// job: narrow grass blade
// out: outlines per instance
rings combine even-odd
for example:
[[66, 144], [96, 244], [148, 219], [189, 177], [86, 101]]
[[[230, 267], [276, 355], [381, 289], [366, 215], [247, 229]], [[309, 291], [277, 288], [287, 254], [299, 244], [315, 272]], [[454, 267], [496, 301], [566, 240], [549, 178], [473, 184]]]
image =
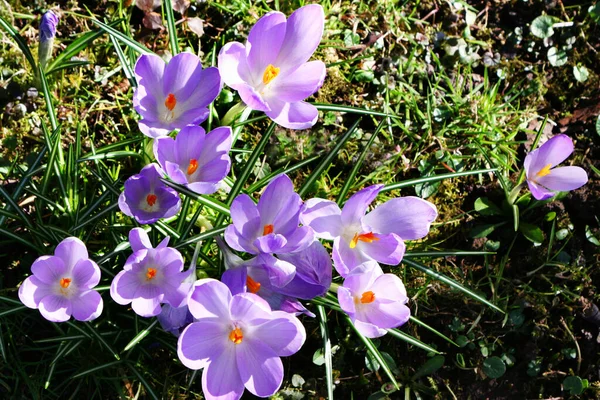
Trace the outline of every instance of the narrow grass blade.
[[423, 327], [431, 332], [447, 341], [453, 345], [459, 347], [459, 345], [457, 344], [449, 338], [427, 324], [412, 316], [410, 316], [410, 321], [414, 323]]
[[24, 306], [17, 307], [1, 312], [0, 313], [0, 317], [2, 317], [15, 313], [25, 310], [27, 307], [23, 305]]
[[94, 373], [101, 370], [118, 365], [123, 363], [123, 361], [115, 361], [100, 365], [84, 371], [73, 376], [72, 379], [76, 379], [89, 374]]
[[431, 269], [407, 257], [405, 257], [402, 262], [442, 282], [462, 292], [476, 300], [501, 313], [505, 313], [503, 310], [486, 299], [469, 289], [460, 284], [454, 280]]
[[30, 247], [40, 254], [43, 254], [44, 252], [41, 248], [37, 247], [34, 243], [29, 242], [19, 235], [17, 235], [14, 233], [10, 231], [0, 228], [0, 237], [3, 236], [12, 239], [21, 243], [29, 247]]
[[172, 4], [171, 0], [163, 0], [162, 6], [167, 22], [167, 29], [169, 37], [169, 40], [171, 51], [174, 57], [176, 55], [180, 52], [178, 42], [175, 21]]
[[281, 168], [269, 174], [252, 185], [243, 192], [250, 193], [254, 193], [258, 191], [269, 183], [271, 179], [280, 174], [287, 174], [294, 171], [299, 169], [315, 161], [322, 156], [319, 154], [308, 158], [290, 167]]
[[194, 244], [202, 240], [208, 239], [221, 234], [225, 231], [226, 227], [220, 227], [210, 230], [206, 231], [198, 235], [192, 237], [174, 246], [174, 248], [179, 248]]
[[413, 252], [406, 252], [404, 256], [415, 257], [428, 257], [435, 258], [439, 257], [456, 256], [474, 256], [491, 255], [496, 254], [495, 252], [483, 251], [454, 251], [449, 250], [445, 251], [435, 251]]
[[78, 163], [94, 160], [116, 159], [128, 157], [140, 158], [144, 157], [142, 155], [136, 152], [130, 151], [113, 151], [115, 152], [110, 152], [93, 155], [77, 160]]
[[197, 201], [207, 207], [221, 214], [225, 215], [229, 215], [230, 213], [228, 206], [217, 200], [212, 198], [200, 195], [190, 190], [184, 186], [169, 181], [165, 179], [161, 179], [161, 181], [178, 192], [184, 194], [189, 197]]
[[90, 61], [76, 60], [69, 60], [62, 63], [50, 71], [46, 71], [46, 74], [49, 75], [64, 69], [79, 67], [90, 65]]
[[119, 31], [106, 24], [103, 23], [95, 19], [92, 19], [92, 22], [98, 26], [110, 35], [122, 42], [130, 48], [138, 53], [143, 54], [152, 54], [154, 53], [141, 44]]
[[6, 347], [2, 330], [2, 325], [0, 322], [0, 353], [2, 356], [2, 358], [6, 364], [7, 361], [6, 350]]
[[127, 364], [131, 371], [135, 374], [142, 384], [146, 390], [148, 395], [149, 395], [155, 400], [159, 400], [159, 398], [154, 392], [151, 387], [140, 372], [137, 370], [131, 362], [127, 362]]
[[118, 208], [118, 203], [114, 203], [109, 206], [95, 214], [91, 217], [87, 219], [82, 223], [81, 223], [74, 227], [70, 228], [70, 232], [74, 232], [80, 229], [85, 226], [86, 226], [104, 216], [111, 213], [114, 210]]
[[307, 194], [310, 189], [314, 183], [321, 175], [331, 164], [339, 152], [348, 140], [354, 133], [358, 127], [361, 119], [359, 118], [352, 126], [338, 141], [334, 147], [321, 162], [309, 176], [303, 185], [297, 193], [302, 197]]
[[420, 348], [428, 352], [432, 352], [436, 354], [441, 354], [440, 352], [420, 341], [412, 336], [405, 333], [400, 330], [394, 328], [386, 330], [393, 336], [410, 344]]
[[128, 351], [134, 347], [149, 334], [152, 329], [158, 324], [158, 320], [156, 318], [148, 327], [138, 333], [125, 347], [123, 351], [123, 352], [127, 352]]
[[333, 111], [367, 115], [390, 118], [399, 119], [401, 118], [396, 115], [392, 114], [388, 114], [381, 112], [349, 106], [337, 105], [321, 103], [312, 103], [318, 110], [327, 111]]
[[0, 186], [0, 196], [4, 198], [8, 206], [5, 208], [11, 207], [17, 212], [19, 216], [23, 221], [29, 228], [32, 228], [32, 225], [28, 217], [24, 212], [23, 210], [13, 199], [5, 190], [4, 187]]
[[116, 53], [124, 72], [126, 77], [130, 83], [133, 88], [137, 87], [137, 82], [131, 64], [122, 50], [117, 40], [114, 36], [109, 36], [110, 38]]
[[319, 323], [321, 334], [323, 341], [323, 346], [325, 362], [326, 376], [327, 390], [328, 396], [328, 400], [333, 400], [333, 388], [334, 390], [333, 381], [332, 351], [331, 341], [330, 341], [327, 323], [327, 316], [324, 307], [319, 305], [317, 307], [317, 311], [319, 318]]
[[40, 78], [40, 82], [41, 88], [43, 93], [49, 119], [50, 119], [52, 130], [55, 131], [58, 127], [58, 123], [56, 118], [56, 114], [49, 88], [44, 71], [42, 69], [38, 69], [38, 73]]
[[113, 356], [116, 360], [120, 360], [119, 356], [97, 331], [91, 323], [86, 323], [85, 325], [91, 333]]
[[381, 191], [382, 192], [389, 191], [393, 190], [425, 183], [434, 182], [452, 178], [479, 174], [497, 171], [497, 168], [492, 168], [488, 169], [484, 169], [458, 172], [446, 174], [437, 175], [404, 181], [390, 184], [385, 186]]
[[37, 66], [34, 58], [30, 51], [26, 41], [11, 24], [1, 17], [0, 18], [0, 26], [16, 41], [18, 46], [25, 56], [27, 60], [31, 66], [33, 71], [37, 71]]

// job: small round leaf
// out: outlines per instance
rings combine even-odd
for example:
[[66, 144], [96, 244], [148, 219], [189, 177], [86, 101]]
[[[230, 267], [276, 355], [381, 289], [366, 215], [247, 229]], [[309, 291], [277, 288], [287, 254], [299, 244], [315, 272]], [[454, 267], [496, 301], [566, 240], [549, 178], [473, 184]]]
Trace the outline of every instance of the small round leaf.
[[505, 374], [506, 370], [506, 366], [502, 359], [496, 356], [494, 356], [486, 359], [483, 364], [483, 372], [490, 378], [495, 379], [499, 378]]

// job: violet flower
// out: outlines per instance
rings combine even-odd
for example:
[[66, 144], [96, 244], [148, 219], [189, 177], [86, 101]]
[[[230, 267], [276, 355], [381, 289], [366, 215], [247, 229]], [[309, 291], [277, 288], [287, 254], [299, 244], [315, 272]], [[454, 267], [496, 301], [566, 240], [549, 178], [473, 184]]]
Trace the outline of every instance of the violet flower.
[[181, 201], [177, 192], [173, 189], [167, 186], [160, 180], [162, 172], [156, 164], [152, 163], [144, 167], [139, 174], [131, 176], [124, 184], [124, 190], [119, 197], [119, 205], [120, 209], [124, 214], [134, 218], [139, 224], [151, 224], [162, 218], [168, 218], [174, 216], [179, 212], [181, 205]]
[[224, 236], [228, 245], [238, 251], [244, 251], [252, 254], [273, 253], [284, 253], [300, 251], [309, 246], [314, 240], [314, 234], [311, 228], [307, 226], [299, 227], [299, 219], [302, 203], [300, 196], [294, 191], [293, 184], [287, 175], [283, 174], [274, 178], [268, 185], [257, 204], [246, 194], [240, 194], [233, 201], [230, 209], [232, 222], [227, 228]]
[[99, 293], [93, 289], [100, 281], [100, 270], [96, 263], [88, 258], [88, 252], [83, 242], [75, 237], [69, 237], [60, 242], [55, 250], [54, 255], [39, 257], [33, 264], [31, 268], [33, 274], [22, 283], [18, 292], [19, 298], [24, 305], [30, 308], [39, 309], [44, 318], [53, 322], [63, 322], [69, 320], [71, 316], [80, 321], [90, 321], [98, 317], [103, 309], [103, 300]]
[[346, 276], [343, 286], [338, 288], [338, 299], [340, 306], [349, 316], [356, 329], [366, 337], [373, 338], [382, 336], [387, 333], [386, 329], [397, 327], [407, 322], [410, 316], [410, 309], [405, 305], [408, 300], [405, 288], [400, 278], [393, 274], [384, 274], [377, 262], [370, 261], [363, 264], [352, 273]]
[[392, 199], [380, 205], [365, 215], [369, 206], [384, 185], [372, 185], [354, 194], [345, 204], [342, 211], [333, 201], [316, 198], [307, 201], [299, 220], [314, 230], [316, 237], [334, 241], [332, 254], [335, 268], [343, 278], [365, 261], [373, 260], [390, 265], [396, 265], [402, 260], [405, 250], [404, 240], [415, 240], [427, 235], [431, 223], [437, 216], [436, 207], [430, 202], [411, 196]]
[[281, 311], [271, 311], [267, 303], [259, 297], [250, 293], [240, 293], [233, 296], [225, 284], [213, 279], [204, 279], [197, 282], [193, 290], [188, 297], [189, 308], [196, 321], [188, 326], [178, 339], [178, 357], [186, 367], [194, 370], [203, 369], [202, 382], [203, 394], [208, 400], [219, 399], [235, 400], [241, 398], [245, 388], [255, 395], [261, 397], [272, 396], [280, 388], [283, 378], [283, 366], [280, 357], [292, 355], [300, 349], [306, 338], [305, 329], [296, 317]]
[[587, 183], [588, 177], [585, 170], [576, 166], [554, 167], [563, 162], [573, 152], [574, 148], [572, 140], [564, 134], [560, 134], [553, 137], [536, 149], [527, 154], [524, 161], [524, 166], [527, 178], [527, 183], [532, 194], [537, 200], [544, 200], [553, 197], [556, 191], [568, 191], [576, 189]]
[[314, 93], [322, 86], [326, 73], [326, 68], [322, 61], [308, 61], [321, 41], [324, 27], [324, 10], [319, 4], [311, 4], [297, 10], [286, 20], [285, 14], [278, 12], [270, 12], [257, 21], [249, 34], [246, 45], [236, 42], [230, 42], [221, 49], [218, 59], [218, 67], [225, 83], [240, 94], [242, 101], [252, 109], [262, 111], [279, 125], [292, 129], [305, 129], [314, 125], [318, 117], [318, 110], [312, 105], [302, 101]]
[[53, 44], [56, 33], [56, 28], [59, 21], [59, 17], [51, 11], [48, 11], [42, 16], [39, 28], [39, 43], [38, 56], [40, 67], [44, 69], [52, 54]]
[[189, 311], [187, 304], [177, 308], [173, 307], [168, 304], [163, 304], [161, 308], [161, 313], [156, 316], [163, 330], [174, 335], [174, 336], [178, 337], [183, 329], [189, 324], [193, 322], [193, 317]]
[[132, 310], [142, 317], [152, 317], [161, 313], [160, 303], [166, 303], [176, 308], [182, 306], [191, 287], [191, 283], [188, 281], [189, 271], [183, 272], [183, 259], [180, 253], [175, 249], [167, 247], [169, 239], [167, 236], [156, 248], [153, 248], [146, 232], [140, 228], [133, 228], [129, 234], [129, 242], [134, 253], [128, 257], [123, 270], [116, 275], [111, 284], [110, 293], [114, 301], [122, 305], [132, 304]]
[[154, 144], [154, 155], [167, 175], [175, 182], [187, 186], [190, 190], [202, 194], [211, 194], [217, 191], [219, 184], [229, 172], [231, 162], [228, 154], [232, 145], [231, 127], [219, 127], [206, 134], [203, 128], [196, 126], [189, 126], [182, 129], [175, 139], [168, 137], [157, 138]]
[[318, 296], [324, 295], [330, 288], [332, 281], [332, 262], [329, 254], [322, 244], [318, 241], [314, 241], [307, 249], [293, 253], [277, 254], [278, 258], [295, 266], [296, 273], [291, 281], [286, 285], [276, 290], [280, 293], [292, 297], [306, 300], [310, 300]]
[[209, 111], [207, 106], [219, 95], [222, 85], [218, 69], [213, 67], [202, 69], [201, 62], [196, 55], [184, 52], [174, 56], [167, 65], [158, 55], [146, 54], [140, 56], [135, 66], [135, 73], [138, 84], [133, 96], [133, 104], [135, 109], [143, 117], [137, 124], [144, 135], [154, 138], [167, 135], [174, 129], [180, 129], [188, 125], [196, 125], [204, 121], [208, 117]]

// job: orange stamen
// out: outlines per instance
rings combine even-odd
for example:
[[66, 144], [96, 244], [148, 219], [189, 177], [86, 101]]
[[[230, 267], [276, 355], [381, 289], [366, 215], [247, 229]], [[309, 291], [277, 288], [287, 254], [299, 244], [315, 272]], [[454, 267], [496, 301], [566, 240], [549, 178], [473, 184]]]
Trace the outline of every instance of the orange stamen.
[[551, 164], [548, 164], [540, 170], [536, 175], [536, 176], [541, 177], [548, 175], [551, 171], [550, 172]]
[[249, 276], [247, 276], [246, 282], [248, 291], [254, 294], [255, 294], [260, 290], [261, 286], [261, 284], [260, 283], [255, 281]]
[[146, 199], [147, 203], [150, 207], [154, 206], [155, 202], [156, 204], [157, 196], [153, 194], [149, 194]]
[[350, 243], [350, 248], [355, 248], [359, 240], [360, 241], [368, 243], [372, 243], [374, 241], [379, 241], [379, 238], [375, 236], [376, 235], [372, 232], [367, 232], [369, 233], [359, 234], [357, 232]]
[[373, 302], [375, 299], [375, 294], [371, 291], [367, 291], [363, 293], [360, 300], [361, 303], [366, 304]]
[[171, 93], [169, 93], [164, 103], [166, 108], [170, 111], [172, 111], [176, 105], [177, 103], [176, 97]]
[[243, 334], [240, 328], [236, 328], [232, 330], [229, 335], [229, 339], [236, 345], [241, 343], [243, 339]]
[[267, 224], [269, 225], [265, 225], [263, 229], [263, 236], [268, 234], [273, 233], [274, 229], [274, 226], [271, 224]]
[[151, 280], [155, 278], [157, 271], [155, 268], [147, 268], [146, 276], [147, 280]]
[[62, 288], [68, 288], [70, 284], [73, 281], [69, 278], [63, 278], [60, 280], [60, 284]]
[[190, 175], [194, 173], [198, 168], [198, 163], [196, 159], [191, 159], [188, 166], [187, 170], [187, 174]]
[[276, 67], [271, 64], [269, 64], [265, 70], [264, 74], [263, 75], [263, 82], [265, 85], [271, 82], [274, 78], [278, 76], [280, 70], [281, 69]]

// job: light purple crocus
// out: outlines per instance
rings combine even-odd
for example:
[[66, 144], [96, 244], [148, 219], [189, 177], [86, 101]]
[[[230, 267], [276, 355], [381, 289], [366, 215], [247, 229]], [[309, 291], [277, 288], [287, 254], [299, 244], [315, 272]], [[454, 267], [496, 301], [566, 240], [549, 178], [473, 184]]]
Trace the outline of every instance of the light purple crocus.
[[279, 293], [292, 297], [306, 300], [310, 300], [318, 296], [322, 296], [329, 290], [332, 280], [332, 262], [329, 254], [322, 244], [318, 241], [314, 241], [307, 249], [293, 253], [277, 254], [278, 259], [289, 263], [295, 266], [296, 273], [291, 281], [286, 285], [278, 289]]
[[130, 177], [124, 184], [124, 190], [119, 197], [119, 205], [120, 209], [124, 214], [134, 218], [139, 224], [151, 224], [162, 218], [168, 218], [177, 214], [181, 206], [181, 201], [177, 192], [173, 189], [161, 182], [162, 172], [156, 164], [153, 163], [146, 166], [137, 174]]
[[240, 94], [242, 101], [252, 109], [262, 111], [279, 125], [292, 129], [305, 129], [314, 125], [318, 117], [318, 111], [314, 106], [303, 101], [318, 90], [322, 85], [326, 74], [325, 64], [321, 61], [308, 61], [321, 41], [324, 27], [324, 10], [319, 4], [311, 4], [296, 10], [287, 20], [282, 12], [271, 12], [262, 17], [251, 30], [245, 45], [238, 42], [230, 42], [221, 49], [218, 59], [218, 67], [225, 83]]
[[231, 162], [228, 154], [232, 145], [231, 127], [219, 127], [206, 134], [203, 128], [196, 126], [189, 126], [182, 129], [175, 139], [168, 137], [157, 138], [154, 144], [154, 155], [167, 175], [175, 182], [187, 186], [190, 190], [202, 194], [211, 194], [217, 191], [220, 183], [229, 172]]
[[184, 52], [174, 56], [167, 65], [158, 55], [146, 54], [140, 56], [135, 66], [135, 74], [138, 84], [133, 96], [133, 104], [135, 109], [143, 117], [137, 124], [144, 135], [154, 138], [167, 135], [174, 129], [180, 129], [188, 125], [196, 125], [207, 119], [209, 113], [208, 106], [218, 95], [222, 87], [221, 79], [217, 68], [213, 67], [202, 69], [201, 62], [196, 55]]
[[243, 395], [244, 387], [256, 396], [265, 397], [273, 395], [279, 388], [283, 379], [283, 366], [280, 357], [292, 355], [300, 349], [306, 338], [305, 329], [295, 316], [281, 311], [272, 311], [267, 303], [259, 297], [251, 293], [240, 293], [233, 296], [225, 284], [213, 279], [204, 279], [196, 282], [195, 286], [188, 298], [189, 309], [196, 320], [185, 329], [178, 340], [178, 357], [186, 367], [194, 370], [203, 369], [202, 382], [203, 394], [209, 400], [237, 400]]
[[63, 322], [69, 320], [71, 316], [80, 321], [90, 321], [98, 317], [103, 309], [103, 300], [99, 293], [93, 289], [100, 281], [100, 270], [96, 263], [89, 258], [86, 247], [82, 241], [74, 237], [69, 237], [60, 242], [55, 250], [54, 255], [39, 257], [33, 264], [31, 268], [33, 275], [27, 278], [21, 285], [18, 292], [21, 302], [29, 308], [38, 309], [44, 318], [53, 322]]
[[39, 38], [40, 40], [38, 52], [38, 57], [40, 66], [43, 70], [51, 57], [54, 40], [56, 33], [56, 28], [59, 21], [59, 17], [51, 11], [48, 11], [42, 16], [39, 28]]
[[338, 288], [338, 299], [340, 306], [349, 316], [356, 329], [366, 337], [373, 338], [382, 336], [387, 333], [386, 329], [397, 327], [407, 322], [410, 316], [410, 309], [405, 305], [408, 300], [405, 288], [400, 278], [393, 274], [384, 274], [379, 265], [373, 261], [368, 261], [360, 266], [352, 273], [346, 276], [343, 286]]
[[570, 191], [578, 188], [587, 183], [588, 177], [585, 170], [576, 166], [568, 166], [553, 168], [563, 162], [573, 152], [574, 148], [572, 140], [564, 134], [560, 134], [553, 137], [538, 148], [526, 155], [524, 162], [524, 166], [527, 178], [527, 183], [532, 194], [537, 200], [544, 200], [553, 197], [557, 191]]
[[163, 304], [161, 308], [161, 313], [157, 315], [157, 319], [164, 331], [168, 332], [178, 337], [183, 329], [189, 324], [193, 322], [193, 317], [189, 311], [187, 304], [177, 308], [173, 307], [168, 304]]
[[265, 254], [296, 252], [308, 247], [314, 240], [314, 234], [311, 228], [307, 226], [299, 227], [299, 217], [303, 202], [298, 194], [294, 190], [293, 183], [287, 175], [283, 174], [273, 179], [268, 185], [257, 204], [246, 194], [240, 194], [233, 201], [230, 209], [232, 222], [225, 231], [225, 239], [228, 245], [238, 251], [243, 251], [253, 254], [267, 253]]
[[437, 209], [432, 203], [412, 196], [391, 199], [377, 207], [372, 212], [365, 214], [370, 205], [384, 185], [373, 185], [359, 191], [346, 202], [342, 210], [332, 201], [316, 198], [308, 200], [305, 204], [300, 220], [303, 224], [311, 227], [317, 237], [334, 241], [332, 254], [335, 268], [343, 278], [364, 261], [374, 260], [389, 265], [396, 265], [402, 260], [405, 250], [404, 240], [417, 240], [427, 235], [431, 223], [437, 216]]
[[133, 228], [129, 234], [129, 242], [134, 253], [128, 257], [123, 270], [116, 275], [111, 284], [110, 292], [112, 297], [118, 304], [125, 305], [131, 303], [133, 311], [143, 317], [152, 317], [161, 313], [161, 303], [166, 303], [176, 308], [182, 306], [191, 287], [191, 284], [188, 279], [189, 271], [183, 272], [183, 259], [180, 253], [176, 249], [168, 247], [169, 236], [165, 238], [157, 247], [153, 248], [146, 232], [140, 228]]

